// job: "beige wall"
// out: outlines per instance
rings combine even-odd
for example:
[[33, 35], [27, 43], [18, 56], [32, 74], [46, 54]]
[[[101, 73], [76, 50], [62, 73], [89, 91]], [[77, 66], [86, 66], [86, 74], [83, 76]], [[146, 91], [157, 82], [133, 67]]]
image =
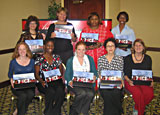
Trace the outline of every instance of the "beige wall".
[[[160, 9], [159, 4], [160, 6], [160, 0], [120, 0], [120, 10], [122, 11], [126, 11], [129, 13], [130, 19], [128, 23], [128, 25], [134, 29], [135, 33], [137, 38], [139, 38], [143, 39], [146, 44], [146, 46], [155, 47], [160, 47], [160, 40], [159, 36], [160, 32], [159, 26], [160, 28], [160, 12], [159, 14]], [[152, 57], [153, 65], [153, 72], [155, 76], [160, 76], [160, 70], [159, 72], [160, 64], [160, 52], [146, 52]]]
[[[21, 19], [25, 19], [30, 15], [35, 15], [39, 18], [41, 19], [45, 19], [48, 18], [48, 6], [50, 2], [49, 1], [51, 0], [1, 0], [0, 5], [0, 36], [1, 34], [0, 40], [1, 38], [0, 46], [0, 50], [11, 48], [15, 47], [15, 45], [20, 36], [22, 28]], [[7, 75], [9, 62], [11, 58], [11, 52], [10, 54], [0, 55], [0, 66], [1, 64], [0, 73], [0, 82], [4, 81], [8, 79]]]

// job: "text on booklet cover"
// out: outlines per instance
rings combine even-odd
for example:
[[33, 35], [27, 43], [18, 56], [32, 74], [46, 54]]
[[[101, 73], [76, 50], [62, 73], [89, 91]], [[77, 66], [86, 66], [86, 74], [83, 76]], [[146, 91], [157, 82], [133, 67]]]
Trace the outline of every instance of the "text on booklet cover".
[[73, 27], [72, 25], [55, 25], [55, 31], [54, 31], [56, 35], [57, 38], [70, 39], [71, 39], [71, 35]]
[[128, 40], [128, 35], [122, 35], [116, 34], [115, 38], [116, 40], [116, 44], [117, 42], [118, 47], [123, 48], [131, 48], [132, 46], [132, 41]]

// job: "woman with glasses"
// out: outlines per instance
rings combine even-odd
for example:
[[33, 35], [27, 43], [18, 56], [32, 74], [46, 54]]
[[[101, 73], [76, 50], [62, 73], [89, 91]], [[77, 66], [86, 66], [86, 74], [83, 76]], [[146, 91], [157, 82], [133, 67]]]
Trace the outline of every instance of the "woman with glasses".
[[[115, 51], [117, 44], [116, 46], [116, 42], [114, 38], [107, 38], [109, 39], [105, 40], [104, 45], [105, 48], [108, 53], [102, 56], [98, 59], [98, 70], [100, 81], [103, 80], [102, 75], [101, 77], [101, 72], [104, 70], [110, 70], [123, 71], [123, 58], [120, 56], [115, 55]], [[121, 84], [119, 90], [118, 88], [106, 89], [108, 88], [102, 89], [100, 89], [100, 92], [102, 97], [104, 101], [104, 105], [103, 114], [106, 115], [120, 115], [122, 112], [121, 98], [122, 94], [121, 87], [122, 89], [122, 82], [123, 82], [121, 79]]]

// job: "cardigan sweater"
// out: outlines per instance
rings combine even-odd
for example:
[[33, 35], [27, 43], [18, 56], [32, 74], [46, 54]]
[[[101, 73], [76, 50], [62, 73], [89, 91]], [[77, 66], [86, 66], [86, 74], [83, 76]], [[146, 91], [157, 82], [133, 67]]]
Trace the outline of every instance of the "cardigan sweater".
[[[73, 59], [74, 55], [73, 57], [69, 58], [66, 65], [65, 78], [66, 81], [67, 79], [67, 86], [68, 84], [72, 79], [73, 77]], [[88, 58], [90, 63], [90, 72], [94, 73], [95, 76], [98, 77], [97, 71], [95, 65], [93, 58], [91, 56], [87, 55]], [[95, 85], [95, 84], [94, 83], [94, 85]]]

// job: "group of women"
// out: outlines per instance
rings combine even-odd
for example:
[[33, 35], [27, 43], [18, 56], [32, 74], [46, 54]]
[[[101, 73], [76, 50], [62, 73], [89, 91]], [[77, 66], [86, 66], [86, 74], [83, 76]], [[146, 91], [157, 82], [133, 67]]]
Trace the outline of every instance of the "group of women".
[[[40, 82], [36, 85], [39, 91], [45, 95], [45, 106], [44, 115], [61, 115], [61, 107], [63, 103], [65, 95], [65, 83], [63, 79], [59, 79], [46, 84], [43, 72], [46, 71], [50, 71], [55, 69], [59, 69], [62, 76], [64, 75], [67, 82], [68, 90], [74, 93], [75, 97], [72, 106], [71, 104], [70, 115], [78, 115], [82, 113], [84, 115], [89, 115], [90, 104], [94, 98], [95, 92], [95, 82], [90, 88], [73, 86], [73, 79], [72, 81], [74, 71], [81, 71], [90, 72], [94, 74], [94, 83], [98, 77], [101, 79], [101, 70], [115, 70], [124, 72], [124, 81], [125, 87], [133, 96], [135, 103], [135, 111], [137, 110], [138, 115], [144, 115], [145, 106], [152, 100], [153, 96], [153, 81], [150, 86], [138, 85], [134, 85], [131, 79], [132, 73], [132, 69], [152, 70], [152, 61], [150, 57], [145, 52], [145, 47], [144, 42], [140, 39], [135, 40], [135, 36], [133, 30], [126, 25], [126, 23], [129, 19], [127, 12], [120, 12], [117, 18], [119, 25], [112, 29], [112, 33], [102, 24], [99, 15], [95, 12], [90, 13], [88, 17], [87, 22], [88, 27], [84, 28], [81, 32], [90, 33], [99, 33], [99, 38], [97, 43], [93, 45], [87, 46], [81, 39], [81, 34], [79, 39], [77, 39], [74, 28], [71, 34], [71, 39], [60, 39], [56, 37], [55, 29], [55, 25], [73, 25], [67, 21], [67, 10], [64, 8], [60, 8], [57, 12], [57, 21], [49, 26], [48, 32], [45, 39], [43, 35], [38, 31], [39, 23], [37, 17], [33, 16], [29, 16], [25, 28], [25, 33], [21, 35], [20, 39], [18, 41], [14, 52], [10, 64], [8, 75], [10, 79], [11, 83], [11, 89], [14, 95], [18, 97], [17, 105], [17, 109], [15, 110], [14, 115], [24, 115], [26, 112], [29, 104], [32, 100], [35, 92], [34, 88], [20, 89], [14, 89], [13, 76], [15, 74], [31, 73], [35, 73], [35, 78]], [[104, 101], [104, 108], [103, 115], [120, 115], [122, 112], [121, 100], [122, 96], [122, 91], [123, 85], [121, 85], [121, 89], [100, 89], [100, 93]], [[25, 40], [32, 40], [35, 39], [44, 39], [44, 54], [34, 54], [32, 59], [32, 54], [28, 46], [25, 42]], [[133, 51], [130, 55], [131, 50], [128, 48], [116, 48], [117, 46], [116, 40], [118, 35], [125, 35], [128, 37], [126, 39], [133, 42]], [[74, 56], [72, 42], [75, 42], [78, 41], [75, 47], [75, 54]], [[66, 65], [66, 70], [64, 74], [64, 69], [62, 64]]]

